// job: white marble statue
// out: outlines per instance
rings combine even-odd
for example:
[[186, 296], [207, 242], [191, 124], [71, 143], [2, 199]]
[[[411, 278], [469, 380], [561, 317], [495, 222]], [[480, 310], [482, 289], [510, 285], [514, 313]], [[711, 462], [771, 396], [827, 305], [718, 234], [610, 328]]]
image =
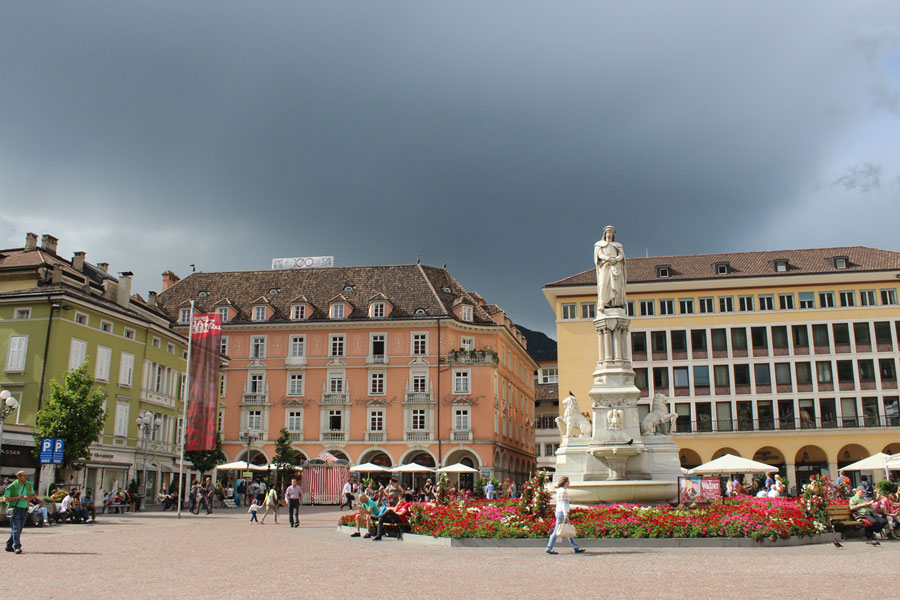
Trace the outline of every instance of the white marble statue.
[[668, 407], [666, 397], [662, 394], [655, 394], [651, 402], [651, 410], [643, 419], [641, 423], [641, 435], [649, 435], [659, 433], [668, 433], [672, 424], [677, 417], [677, 413], [673, 412], [668, 412]]
[[596, 270], [598, 299], [597, 304], [597, 311], [601, 312], [605, 308], [624, 308], [626, 303], [626, 269], [625, 256], [622, 244], [615, 241], [615, 228], [611, 225], [604, 227], [602, 239], [595, 244], [594, 251], [594, 259]]
[[557, 417], [555, 420], [560, 432], [562, 438], [582, 438], [590, 435], [592, 429], [590, 421], [579, 412], [577, 400], [570, 390], [568, 397], [563, 399], [564, 412], [562, 417]]

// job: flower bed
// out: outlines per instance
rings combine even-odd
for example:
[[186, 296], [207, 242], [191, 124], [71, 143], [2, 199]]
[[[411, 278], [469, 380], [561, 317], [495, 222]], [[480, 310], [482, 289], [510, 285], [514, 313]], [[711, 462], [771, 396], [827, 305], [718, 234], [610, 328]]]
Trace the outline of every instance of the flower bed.
[[[708, 537], [744, 537], [760, 540], [814, 535], [822, 531], [821, 525], [805, 514], [800, 503], [792, 499], [740, 498], [702, 507], [676, 508], [666, 506], [600, 505], [585, 509], [573, 508], [569, 516], [581, 538], [685, 538]], [[522, 503], [509, 501], [466, 500], [445, 505], [415, 504], [409, 518], [411, 533], [450, 538], [533, 538], [548, 537], [554, 524], [554, 517], [542, 517], [522, 508]], [[353, 515], [346, 515], [339, 520], [342, 525], [353, 525]]]

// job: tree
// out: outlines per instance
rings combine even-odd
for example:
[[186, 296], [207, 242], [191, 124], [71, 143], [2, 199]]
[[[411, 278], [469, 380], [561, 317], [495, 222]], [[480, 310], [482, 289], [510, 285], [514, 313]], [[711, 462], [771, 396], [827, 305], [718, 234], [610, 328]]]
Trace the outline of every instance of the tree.
[[216, 444], [214, 450], [185, 451], [184, 457], [189, 460], [200, 473], [206, 473], [210, 471], [217, 465], [226, 461], [227, 457], [222, 449], [221, 433], [217, 431], [216, 438]]
[[294, 451], [291, 442], [290, 434], [286, 428], [280, 429], [280, 435], [276, 442], [275, 454], [273, 459], [273, 463], [276, 467], [278, 473], [278, 477], [283, 485], [284, 479], [293, 475]]
[[94, 388], [94, 379], [88, 375], [88, 360], [78, 367], [67, 371], [62, 386], [53, 378], [50, 382], [50, 394], [43, 406], [37, 413], [34, 433], [35, 443], [35, 455], [39, 457], [41, 437], [61, 438], [65, 440], [63, 458], [59, 468], [77, 470], [83, 468], [83, 462], [90, 457], [90, 446], [97, 441], [104, 427], [107, 416], [104, 406], [107, 395], [102, 389]]

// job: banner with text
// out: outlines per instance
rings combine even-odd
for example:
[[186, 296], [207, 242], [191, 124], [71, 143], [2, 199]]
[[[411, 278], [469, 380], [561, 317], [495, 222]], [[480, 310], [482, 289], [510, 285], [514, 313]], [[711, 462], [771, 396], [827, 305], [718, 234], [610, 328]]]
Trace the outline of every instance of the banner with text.
[[334, 256], [318, 256], [316, 257], [304, 257], [282, 258], [276, 258], [272, 259], [272, 270], [297, 269], [320, 268], [334, 267]]
[[217, 314], [198, 314], [193, 316], [191, 332], [190, 383], [188, 399], [188, 414], [185, 433], [185, 451], [211, 450], [215, 448], [217, 402], [219, 386], [219, 363], [221, 347], [221, 317]]

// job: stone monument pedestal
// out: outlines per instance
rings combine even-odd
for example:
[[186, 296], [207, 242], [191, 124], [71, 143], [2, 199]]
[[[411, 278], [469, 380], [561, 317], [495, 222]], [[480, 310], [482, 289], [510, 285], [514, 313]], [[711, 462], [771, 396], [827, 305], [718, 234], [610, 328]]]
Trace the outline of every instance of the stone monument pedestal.
[[[598, 266], [598, 315], [594, 322], [598, 340], [598, 359], [593, 375], [593, 385], [588, 394], [591, 404], [590, 436], [586, 435], [584, 420], [573, 395], [564, 399], [565, 413], [559, 421], [563, 442], [556, 453], [557, 461], [554, 482], [565, 476], [570, 479], [569, 496], [572, 503], [584, 505], [621, 502], [672, 503], [677, 502], [677, 479], [680, 475], [679, 450], [672, 440], [664, 423], [673, 416], [665, 409], [665, 400], [654, 399], [653, 410], [642, 422], [637, 407], [641, 391], [635, 386], [630, 349], [630, 319], [624, 309], [624, 255], [621, 246], [614, 242], [614, 229], [607, 227], [604, 231], [605, 246], [601, 241], [595, 247], [595, 262]], [[601, 268], [614, 269], [616, 264], [621, 266], [621, 282], [609, 281], [616, 273], [601, 275]], [[622, 306], [610, 306], [610, 302], [620, 300]], [[620, 292], [615, 285], [623, 286]]]

